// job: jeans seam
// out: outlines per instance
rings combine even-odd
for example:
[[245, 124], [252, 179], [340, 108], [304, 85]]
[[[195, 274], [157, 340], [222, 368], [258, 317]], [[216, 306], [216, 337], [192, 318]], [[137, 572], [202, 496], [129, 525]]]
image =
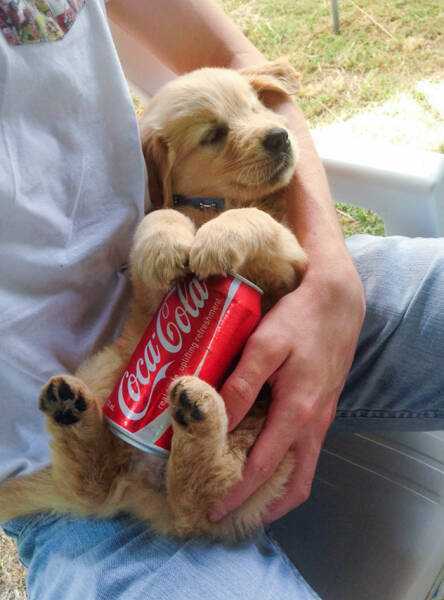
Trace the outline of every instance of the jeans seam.
[[267, 526], [265, 534], [269, 541], [272, 546], [279, 556], [282, 563], [288, 568], [289, 568], [293, 576], [299, 584], [305, 584], [310, 591], [314, 594], [314, 598], [319, 598], [315, 591], [311, 587], [302, 576], [296, 567], [289, 558], [279, 543], [274, 537], [269, 526], [268, 528]]
[[414, 411], [407, 409], [394, 410], [386, 409], [372, 409], [361, 408], [357, 409], [338, 409], [335, 418], [339, 419], [344, 418], [374, 418], [397, 419], [440, 419], [444, 418], [444, 410], [436, 410]]
[[42, 524], [51, 517], [56, 517], [57, 515], [52, 512], [43, 512], [35, 515], [27, 520], [23, 525], [18, 533], [16, 534], [18, 543], [20, 543], [21, 539], [23, 535], [29, 527], [34, 527]]

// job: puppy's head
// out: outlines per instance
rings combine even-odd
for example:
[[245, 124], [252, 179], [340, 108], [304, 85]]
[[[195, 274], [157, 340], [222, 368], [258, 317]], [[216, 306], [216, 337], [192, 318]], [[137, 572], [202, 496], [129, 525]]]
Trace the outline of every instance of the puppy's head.
[[268, 91], [289, 95], [296, 92], [298, 76], [286, 62], [274, 62], [261, 67], [238, 72], [226, 69], [205, 68], [189, 73], [166, 84], [151, 100], [141, 120], [142, 143], [148, 169], [151, 195], [155, 205], [171, 206], [173, 193], [191, 197], [214, 197], [229, 198], [247, 202], [267, 196], [285, 186], [293, 175], [297, 158], [296, 141], [286, 127], [283, 119], [261, 103], [261, 95]]

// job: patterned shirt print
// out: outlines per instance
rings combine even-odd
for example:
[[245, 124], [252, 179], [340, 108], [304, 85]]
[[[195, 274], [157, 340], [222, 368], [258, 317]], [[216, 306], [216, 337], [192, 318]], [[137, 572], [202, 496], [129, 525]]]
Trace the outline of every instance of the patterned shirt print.
[[77, 15], [84, 5], [85, 0], [0, 0], [0, 28], [9, 44], [14, 45], [54, 41], [61, 40], [73, 24]]

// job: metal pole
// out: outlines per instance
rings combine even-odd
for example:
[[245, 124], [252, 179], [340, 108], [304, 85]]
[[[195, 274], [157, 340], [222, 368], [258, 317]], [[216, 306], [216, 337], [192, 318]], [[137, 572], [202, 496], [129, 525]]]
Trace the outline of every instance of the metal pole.
[[330, 0], [331, 4], [331, 8], [333, 24], [333, 29], [335, 34], [338, 34], [340, 29], [339, 12], [338, 4], [338, 0]]

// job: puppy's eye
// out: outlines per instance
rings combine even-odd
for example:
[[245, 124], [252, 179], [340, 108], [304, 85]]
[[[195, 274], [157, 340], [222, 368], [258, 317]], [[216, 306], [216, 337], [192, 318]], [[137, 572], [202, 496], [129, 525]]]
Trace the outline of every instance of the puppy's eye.
[[201, 140], [201, 144], [205, 145], [210, 144], [215, 144], [221, 142], [226, 138], [228, 131], [228, 126], [218, 126], [208, 130]]

